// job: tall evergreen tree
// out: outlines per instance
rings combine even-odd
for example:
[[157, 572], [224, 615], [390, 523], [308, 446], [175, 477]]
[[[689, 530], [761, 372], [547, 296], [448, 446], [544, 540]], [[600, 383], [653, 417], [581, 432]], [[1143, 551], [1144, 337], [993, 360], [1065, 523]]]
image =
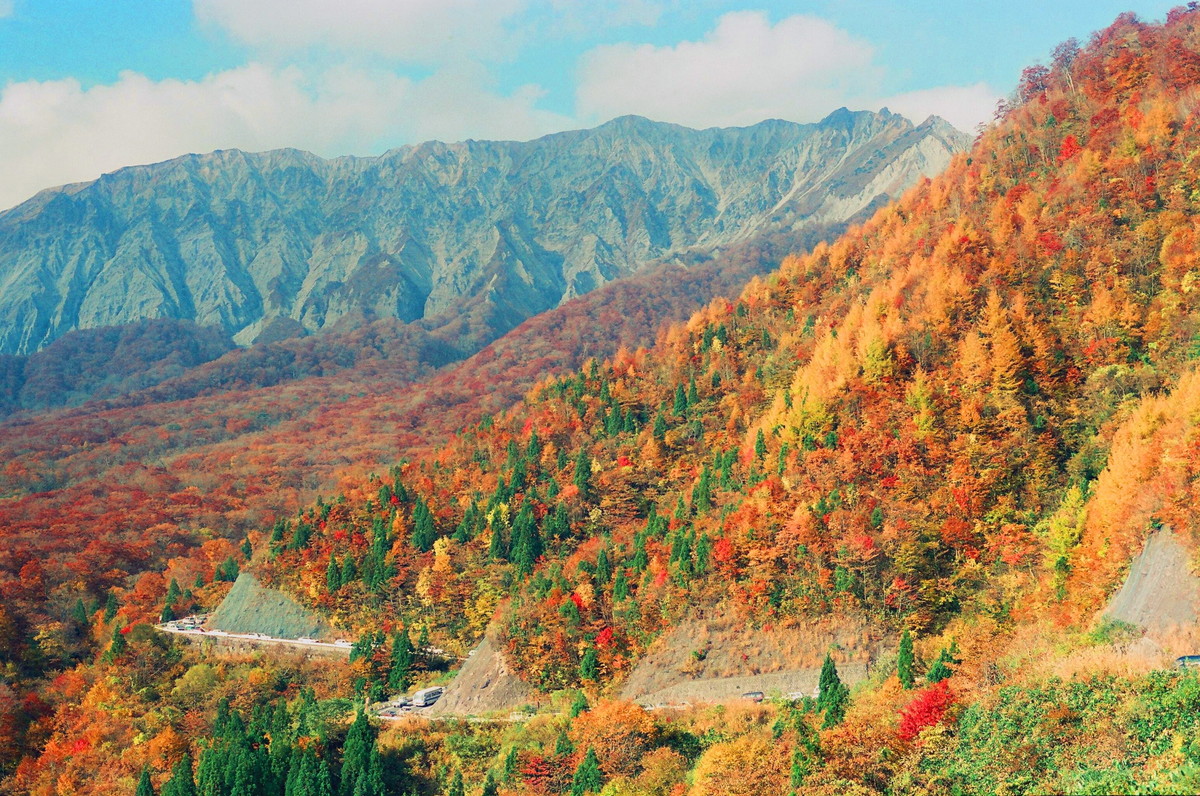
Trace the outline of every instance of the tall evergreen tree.
[[76, 599], [71, 611], [71, 620], [77, 630], [83, 630], [90, 626], [90, 620], [88, 612], [81, 597]]
[[588, 711], [590, 708], [586, 695], [581, 689], [576, 692], [569, 710], [569, 717], [573, 719], [582, 713]]
[[118, 600], [116, 594], [110, 590], [107, 595], [106, 600], [104, 614], [104, 623], [110, 622], [115, 618], [119, 608]]
[[950, 667], [951, 664], [957, 664], [958, 660], [953, 655], [953, 645], [949, 648], [943, 648], [940, 652], [938, 657], [930, 667], [926, 675], [927, 681], [932, 685], [947, 679], [953, 675], [953, 671]]
[[225, 796], [224, 773], [224, 757], [222, 749], [214, 746], [206, 749], [201, 753], [197, 776], [197, 786], [200, 796]]
[[560, 731], [555, 743], [554, 753], [556, 757], [565, 758], [574, 754], [575, 748], [565, 728]]
[[413, 662], [413, 646], [407, 630], [403, 629], [393, 635], [391, 654], [391, 668], [389, 674], [388, 685], [394, 691], [406, 691], [411, 685], [411, 673]]
[[686, 416], [687, 410], [687, 398], [683, 385], [677, 385], [672, 410], [673, 415], [681, 418]]
[[489, 558], [494, 561], [507, 560], [509, 553], [509, 547], [505, 534], [504, 523], [497, 517], [492, 524], [492, 531], [488, 551]]
[[543, 554], [543, 543], [531, 505], [527, 500], [522, 506], [513, 524], [511, 559], [516, 566], [519, 575], [524, 576], [529, 574], [533, 571], [536, 561]]
[[828, 728], [840, 724], [844, 716], [849, 696], [848, 690], [841, 680], [831, 656], [828, 652], [825, 658], [820, 676], [817, 708], [825, 712], [824, 726]]
[[172, 768], [172, 776], [163, 789], [162, 796], [198, 796], [196, 784], [194, 779], [191, 755], [185, 752]]
[[411, 539], [413, 547], [425, 553], [431, 549], [436, 538], [436, 531], [432, 514], [427, 504], [422, 498], [418, 497], [415, 503], [413, 513], [413, 530]]
[[176, 604], [180, 597], [182, 592], [175, 578], [172, 578], [169, 585], [164, 601], [164, 606], [160, 616], [160, 621], [165, 623], [172, 621], [177, 618]]
[[447, 796], [465, 796], [465, 788], [461, 769], [456, 769], [453, 777], [447, 791]]
[[610, 580], [612, 576], [612, 568], [609, 559], [608, 552], [606, 547], [601, 547], [598, 553], [595, 574], [596, 582], [602, 586], [607, 584]]
[[506, 783], [511, 782], [517, 772], [519, 760], [519, 754], [517, 746], [513, 744], [510, 748], [503, 762], [503, 770], [502, 781]]
[[664, 439], [668, 427], [665, 419], [663, 413], [660, 411], [655, 414], [652, 429], [652, 434], [654, 438], [660, 441]]
[[342, 584], [340, 568], [337, 561], [336, 557], [331, 552], [326, 574], [326, 580], [327, 590], [331, 595], [340, 590]]
[[128, 642], [125, 633], [121, 632], [126, 628], [119, 626], [114, 627], [109, 648], [104, 655], [104, 659], [108, 662], [114, 661], [126, 652], [128, 646]]
[[595, 647], [589, 646], [587, 650], [583, 654], [580, 665], [580, 674], [582, 680], [595, 681], [599, 679], [598, 662], [598, 656]]
[[367, 718], [365, 711], [360, 707], [346, 737], [343, 749], [339, 791], [340, 796], [355, 796], [355, 791], [360, 775], [367, 775], [371, 765], [371, 754], [374, 747], [375, 733]]
[[153, 787], [148, 767], [143, 767], [139, 781], [135, 792], [135, 796], [155, 796], [156, 793]]
[[914, 663], [915, 663], [912, 638], [910, 633], [906, 628], [902, 634], [900, 641], [897, 662], [897, 672], [899, 680], [905, 689], [911, 689], [915, 686]]
[[692, 509], [695, 514], [699, 514], [707, 510], [711, 507], [711, 476], [707, 462], [703, 467], [700, 477], [692, 493]]
[[603, 776], [594, 749], [589, 747], [585, 756], [575, 771], [571, 791], [571, 796], [582, 796], [587, 793], [599, 792], [603, 786]]
[[626, 573], [625, 567], [618, 567], [613, 586], [613, 601], [622, 601], [628, 598], [630, 593]]
[[586, 449], [582, 446], [576, 458], [573, 481], [579, 492], [581, 499], [587, 501], [592, 499], [592, 478], [591, 461]]

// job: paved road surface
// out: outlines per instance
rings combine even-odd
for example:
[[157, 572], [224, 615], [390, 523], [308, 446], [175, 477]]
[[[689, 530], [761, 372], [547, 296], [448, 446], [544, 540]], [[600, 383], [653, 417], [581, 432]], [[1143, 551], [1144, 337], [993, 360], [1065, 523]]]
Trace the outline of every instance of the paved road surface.
[[179, 627], [177, 623], [168, 623], [155, 626], [162, 632], [186, 636], [197, 639], [217, 639], [241, 641], [265, 645], [285, 646], [302, 649], [314, 649], [338, 651], [348, 655], [352, 646], [348, 643], [321, 642], [307, 639], [290, 639], [269, 637], [262, 634], [249, 634], [233, 633], [219, 630], [187, 629]]

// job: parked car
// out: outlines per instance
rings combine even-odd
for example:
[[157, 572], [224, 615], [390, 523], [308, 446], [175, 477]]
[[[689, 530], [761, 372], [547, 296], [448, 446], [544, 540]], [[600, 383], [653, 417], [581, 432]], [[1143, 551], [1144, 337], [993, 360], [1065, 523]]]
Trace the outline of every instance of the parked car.
[[750, 692], [742, 693], [742, 698], [757, 702], [762, 702], [765, 697], [764, 693], [760, 691], [754, 691]]
[[1200, 655], [1186, 655], [1177, 658], [1175, 661], [1175, 667], [1182, 669], [1197, 667], [1200, 667]]

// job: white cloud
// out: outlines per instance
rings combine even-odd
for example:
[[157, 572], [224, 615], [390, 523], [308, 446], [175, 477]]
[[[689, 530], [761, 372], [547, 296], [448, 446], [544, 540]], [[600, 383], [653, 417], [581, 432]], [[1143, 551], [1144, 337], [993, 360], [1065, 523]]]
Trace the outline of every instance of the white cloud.
[[527, 0], [306, 0], [193, 0], [195, 13], [200, 20], [227, 30], [232, 36], [252, 46], [289, 50], [318, 46], [349, 51], [368, 51], [415, 63], [432, 64], [451, 62], [465, 56], [477, 60], [505, 53], [506, 21], [525, 7]]
[[14, 12], [14, 0], [0, 0], [0, 18], [10, 17]]
[[0, 207], [10, 207], [46, 187], [91, 179], [119, 167], [168, 159], [187, 152], [204, 152], [219, 148], [265, 149], [293, 146], [327, 155], [376, 153], [390, 145], [433, 137], [456, 139], [464, 135], [523, 138], [570, 126], [567, 120], [535, 108], [540, 90], [527, 86], [507, 95], [494, 94], [481, 79], [481, 66], [462, 66], [418, 82], [389, 73], [340, 66], [313, 77], [296, 67], [279, 69], [252, 63], [196, 81], [154, 81], [135, 73], [124, 73], [116, 83], [84, 89], [74, 80], [11, 83], [0, 92], [0, 172]]
[[725, 14], [704, 39], [665, 46], [619, 44], [596, 47], [581, 58], [577, 104], [581, 117], [592, 122], [630, 113], [696, 127], [746, 125], [774, 117], [803, 122], [817, 121], [839, 106], [875, 110], [886, 106], [918, 123], [934, 112], [968, 132], [992, 114], [997, 96], [985, 85], [939, 87], [883, 98], [879, 89], [884, 70], [873, 62], [873, 47], [824, 20], [798, 14], [772, 24], [763, 12], [742, 11]]
[[575, 35], [601, 28], [614, 28], [628, 26], [652, 26], [658, 23], [666, 9], [665, 3], [654, 0], [611, 0], [605, 3], [596, 3], [592, 0], [550, 0], [549, 7], [556, 19], [551, 31]]
[[979, 124], [991, 120], [1000, 96], [983, 82], [967, 86], [946, 86], [910, 92], [886, 98], [880, 104], [919, 123], [930, 115], [938, 115], [965, 133], [973, 133]]
[[750, 124], [772, 116], [802, 121], [814, 120], [845, 103], [847, 96], [859, 95], [877, 79], [870, 46], [820, 18], [796, 15], [772, 25], [762, 12], [732, 12], [721, 17], [713, 31], [702, 40], [663, 47], [623, 44], [599, 46], [582, 58], [578, 95], [580, 113], [597, 120], [628, 113], [694, 126]]

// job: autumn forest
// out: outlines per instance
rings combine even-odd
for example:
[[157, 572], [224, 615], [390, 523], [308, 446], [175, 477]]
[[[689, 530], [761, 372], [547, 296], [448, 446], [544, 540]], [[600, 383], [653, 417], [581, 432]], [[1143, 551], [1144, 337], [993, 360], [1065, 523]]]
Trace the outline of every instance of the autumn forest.
[[[149, 325], [136, 338], [59, 341], [79, 365], [58, 372], [49, 353], [10, 363], [0, 444], [0, 791], [24, 794], [379, 796], [383, 794], [899, 794], [1193, 792], [1200, 788], [1200, 674], [1170, 666], [1176, 656], [1200, 653], [1196, 619], [1158, 635], [1104, 613], [1149, 537], [1169, 533], [1195, 563], [1200, 536], [1200, 11], [1180, 7], [1159, 24], [1124, 15], [1083, 42], [1067, 41], [1030, 68], [965, 154], [852, 226], [754, 238], [688, 267], [667, 263], [536, 316], [474, 353], [390, 320], [236, 349], [187, 326]], [[339, 659], [202, 645], [155, 630], [161, 621], [217, 610], [244, 574], [318, 618], [353, 646]], [[483, 641], [520, 694], [486, 710], [380, 719], [378, 705], [421, 686], [455, 687], [455, 674], [478, 662]], [[192, 353], [145, 375], [151, 345]], [[705, 700], [697, 689], [737, 678], [737, 697]], [[773, 685], [803, 670], [817, 687], [798, 692]]]

